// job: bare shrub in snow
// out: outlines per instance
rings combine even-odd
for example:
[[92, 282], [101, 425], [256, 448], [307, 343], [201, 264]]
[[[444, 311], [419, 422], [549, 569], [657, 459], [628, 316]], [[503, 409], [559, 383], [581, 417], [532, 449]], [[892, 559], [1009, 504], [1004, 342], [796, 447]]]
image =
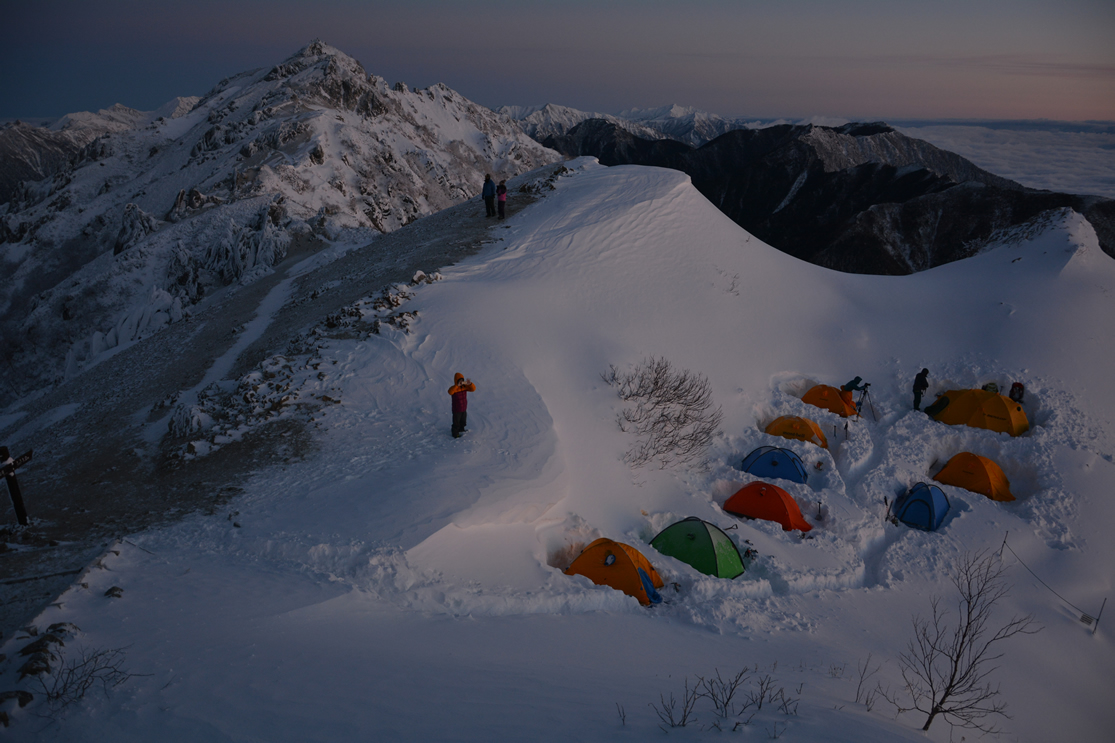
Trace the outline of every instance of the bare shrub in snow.
[[624, 460], [634, 468], [655, 461], [663, 468], [673, 465], [685, 464], [701, 458], [717, 432], [722, 418], [722, 409], [713, 406], [711, 387], [707, 377], [685, 370], [677, 371], [665, 358], [651, 358], [643, 361], [630, 372], [620, 373], [614, 365], [602, 377], [610, 385], [616, 387], [619, 396], [627, 404], [618, 417], [620, 429], [639, 435], [639, 440], [625, 455]]
[[957, 592], [957, 615], [954, 625], [939, 596], [932, 598], [930, 617], [913, 616], [914, 635], [899, 659], [904, 686], [896, 692], [886, 689], [879, 693], [901, 713], [915, 710], [928, 715], [922, 729], [927, 731], [938, 714], [952, 725], [992, 733], [998, 729], [982, 721], [993, 714], [1007, 717], [998, 686], [989, 681], [990, 674], [997, 669], [995, 663], [1004, 653], [994, 652], [993, 645], [1019, 634], [1033, 634], [1041, 630], [1031, 615], [1015, 616], [1001, 624], [992, 622], [995, 607], [1008, 593], [1002, 561], [997, 554], [981, 551], [966, 553], [960, 558], [951, 577]]
[[741, 686], [751, 677], [746, 666], [741, 671], [724, 679], [717, 668], [715, 672], [715, 677], [706, 678], [698, 677], [698, 687], [700, 695], [708, 699], [713, 705], [716, 715], [721, 718], [726, 718], [733, 714], [735, 708], [734, 699]]
[[111, 649], [78, 649], [76, 657], [63, 658], [57, 669], [50, 673], [38, 676], [37, 681], [52, 717], [67, 707], [83, 699], [89, 691], [100, 688], [106, 696], [115, 688], [136, 675], [124, 670], [125, 648]]
[[700, 692], [701, 686], [699, 682], [690, 688], [687, 676], [684, 681], [683, 695], [680, 704], [671, 692], [668, 698], [664, 695], [660, 695], [661, 707], [653, 703], [649, 703], [661, 721], [660, 727], [665, 730], [667, 726], [671, 728], [684, 727], [690, 723], [696, 721], [694, 711], [697, 701], [702, 696]]
[[881, 663], [871, 668], [872, 656], [870, 652], [865, 660], [857, 665], [858, 677], [855, 700], [857, 704], [862, 702], [867, 706], [869, 711], [873, 705], [876, 692], [867, 688], [866, 683], [882, 668]]

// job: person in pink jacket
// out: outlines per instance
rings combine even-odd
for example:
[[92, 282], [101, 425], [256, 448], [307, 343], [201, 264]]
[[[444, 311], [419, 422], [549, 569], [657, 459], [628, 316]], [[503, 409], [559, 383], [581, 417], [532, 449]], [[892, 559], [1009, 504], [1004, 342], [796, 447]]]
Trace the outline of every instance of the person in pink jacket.
[[498, 203], [498, 218], [501, 220], [505, 218], [505, 214], [507, 197], [507, 189], [505, 180], [501, 180], [496, 188], [496, 192]]
[[463, 432], [467, 431], [467, 392], [474, 392], [476, 388], [474, 384], [460, 373], [455, 373], [454, 384], [448, 389], [448, 393], [452, 398], [452, 427], [451, 431], [454, 438], [458, 438]]

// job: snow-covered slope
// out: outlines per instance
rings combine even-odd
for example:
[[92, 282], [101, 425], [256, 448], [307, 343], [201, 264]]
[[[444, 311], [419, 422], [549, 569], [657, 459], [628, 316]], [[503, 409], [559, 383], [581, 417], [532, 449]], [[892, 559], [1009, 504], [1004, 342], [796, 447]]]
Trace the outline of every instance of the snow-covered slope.
[[189, 99], [178, 99], [153, 115], [122, 107], [64, 118], [56, 126], [60, 133], [112, 129], [87, 145], [78, 166], [26, 187], [0, 216], [0, 253], [8, 280], [0, 292], [0, 325], [6, 338], [4, 376], [24, 389], [74, 372], [117, 345], [143, 336], [187, 314], [190, 304], [230, 283], [249, 281], [292, 249], [314, 248], [344, 233], [349, 241], [395, 228], [478, 193], [485, 173], [504, 178], [559, 158], [524, 135], [512, 122], [438, 84], [416, 92], [366, 73], [358, 62], [330, 46], [316, 41], [272, 69], [241, 73], [223, 81], [182, 115]]
[[[1013, 550], [1065, 597], [1094, 614], [1111, 590], [1112, 452], [1115, 393], [1108, 381], [1113, 362], [1115, 261], [1100, 251], [1087, 221], [1060, 211], [981, 255], [907, 277], [839, 274], [792, 258], [758, 241], [722, 215], [677, 171], [629, 166], [605, 168], [583, 159], [555, 183], [556, 190], [512, 219], [487, 249], [414, 289], [399, 309], [417, 313], [408, 330], [369, 328], [381, 311], [360, 302], [342, 332], [322, 333], [304, 384], [307, 393], [336, 400], [319, 419], [318, 450], [302, 460], [259, 473], [224, 511], [190, 517], [173, 528], [129, 536], [34, 621], [38, 628], [67, 621], [79, 628], [65, 647], [124, 648], [132, 678], [109, 698], [95, 697], [45, 729], [11, 703], [13, 740], [340, 740], [641, 740], [662, 735], [652, 709], [701, 677], [752, 669], [753, 682], [766, 675], [799, 705], [720, 722], [704, 699], [686, 739], [735, 732], [747, 739], [866, 741], [923, 740], [922, 718], [856, 703], [855, 667], [870, 657], [884, 665], [877, 678], [894, 688], [912, 614], [928, 613], [931, 594], [948, 595], [947, 572], [965, 550], [999, 549], [1007, 532]], [[1045, 628], [1039, 636], [1012, 639], [993, 679], [1010, 705], [1009, 740], [1103, 740], [1115, 721], [1108, 699], [1114, 649], [1107, 624], [1095, 634], [1006, 554], [1013, 589], [1001, 613], [1032, 612]], [[613, 364], [623, 371], [651, 355], [707, 376], [725, 419], [703, 470], [630, 469], [621, 459], [633, 439], [616, 424], [621, 403], [601, 375]], [[938, 533], [885, 524], [883, 499], [928, 476], [933, 463], [964, 449], [992, 457], [1005, 469], [1019, 500], [1004, 504], [946, 485], [953, 509]], [[718, 506], [750, 478], [736, 469], [741, 457], [764, 443], [794, 448], [811, 467], [808, 485], [786, 485], [814, 528], [807, 540], [767, 522], [735, 520]], [[930, 368], [931, 391], [1021, 380], [1032, 431], [1020, 438], [940, 424], [910, 409], [909, 383], [923, 365]], [[638, 546], [667, 581], [666, 603], [648, 610], [622, 594], [561, 573], [579, 547], [599, 535]], [[688, 515], [708, 519], [760, 552], [752, 569], [734, 581], [709, 578], [648, 546], [656, 531]], [[837, 385], [855, 374], [873, 383], [871, 414], [849, 424], [798, 399], [814, 381]], [[761, 426], [782, 414], [810, 415], [831, 435], [828, 450], [765, 435]], [[450, 438], [447, 388], [458, 370], [475, 381], [465, 438]], [[28, 640], [10, 640], [0, 651], [12, 658]], [[936, 723], [928, 739], [949, 740], [947, 725]], [[13, 662], [0, 679], [14, 685]]]

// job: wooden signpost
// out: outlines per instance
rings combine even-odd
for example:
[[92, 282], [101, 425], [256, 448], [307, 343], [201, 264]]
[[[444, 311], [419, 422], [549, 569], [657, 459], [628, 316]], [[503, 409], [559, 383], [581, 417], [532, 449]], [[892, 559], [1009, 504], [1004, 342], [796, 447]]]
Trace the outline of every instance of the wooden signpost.
[[7, 487], [19, 524], [26, 527], [29, 523], [15, 471], [19, 467], [32, 460], [32, 449], [17, 458], [11, 459], [8, 447], [0, 447], [0, 473], [4, 477]]

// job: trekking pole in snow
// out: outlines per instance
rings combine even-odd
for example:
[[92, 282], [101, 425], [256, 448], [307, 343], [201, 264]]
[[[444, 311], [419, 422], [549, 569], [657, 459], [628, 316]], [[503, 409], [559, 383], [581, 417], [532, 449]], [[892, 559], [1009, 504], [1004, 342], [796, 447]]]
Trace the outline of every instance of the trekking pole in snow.
[[2, 474], [6, 482], [8, 490], [19, 524], [26, 527], [29, 523], [18, 482], [15, 473], [15, 469], [31, 460], [32, 456], [31, 450], [13, 460], [7, 447], [0, 447], [0, 466], [2, 466]]

